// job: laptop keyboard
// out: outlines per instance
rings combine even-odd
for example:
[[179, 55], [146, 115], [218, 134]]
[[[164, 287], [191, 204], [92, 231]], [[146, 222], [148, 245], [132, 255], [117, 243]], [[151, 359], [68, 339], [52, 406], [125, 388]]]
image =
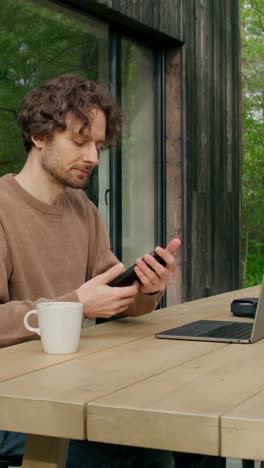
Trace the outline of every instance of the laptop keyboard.
[[204, 333], [199, 334], [198, 336], [205, 337], [228, 338], [248, 339], [251, 337], [253, 325], [252, 323], [247, 323], [241, 322], [243, 323], [236, 322], [238, 323], [229, 323], [228, 325], [224, 325], [217, 328]]

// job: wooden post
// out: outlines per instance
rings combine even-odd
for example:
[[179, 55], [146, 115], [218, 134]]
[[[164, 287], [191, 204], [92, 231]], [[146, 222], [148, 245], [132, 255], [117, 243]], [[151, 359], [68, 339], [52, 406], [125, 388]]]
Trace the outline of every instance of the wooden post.
[[22, 468], [63, 468], [66, 466], [66, 462], [68, 450], [69, 441], [66, 439], [62, 439], [53, 437], [34, 435], [28, 434], [26, 438], [26, 443], [25, 452], [23, 460]]

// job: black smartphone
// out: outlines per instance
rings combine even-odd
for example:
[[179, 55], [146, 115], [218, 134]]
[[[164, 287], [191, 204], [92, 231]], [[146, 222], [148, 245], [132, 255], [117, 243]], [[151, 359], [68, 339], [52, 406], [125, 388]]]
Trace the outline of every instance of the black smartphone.
[[[132, 285], [134, 281], [140, 281], [136, 274], [133, 268], [137, 265], [135, 264], [129, 268], [109, 283], [108, 284], [109, 286], [114, 287], [121, 287], [128, 286]], [[166, 263], [155, 251], [148, 253], [152, 256], [162, 265], [165, 267]], [[148, 266], [151, 268], [149, 265]]]

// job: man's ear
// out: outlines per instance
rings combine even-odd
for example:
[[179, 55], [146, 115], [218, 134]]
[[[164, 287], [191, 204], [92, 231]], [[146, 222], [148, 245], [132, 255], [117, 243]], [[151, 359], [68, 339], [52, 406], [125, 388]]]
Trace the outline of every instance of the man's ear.
[[44, 147], [46, 140], [45, 136], [41, 135], [36, 135], [38, 136], [33, 135], [32, 134], [31, 139], [33, 143], [37, 148], [41, 150]]

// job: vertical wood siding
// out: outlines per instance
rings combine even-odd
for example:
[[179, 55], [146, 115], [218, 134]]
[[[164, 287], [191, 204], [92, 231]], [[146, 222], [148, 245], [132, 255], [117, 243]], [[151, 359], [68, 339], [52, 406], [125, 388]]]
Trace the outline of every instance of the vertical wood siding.
[[[167, 241], [169, 242], [172, 238], [177, 237], [182, 238], [183, 212], [182, 207], [184, 182], [183, 177], [184, 172], [182, 168], [182, 135], [183, 131], [182, 126], [182, 75], [181, 71], [182, 65], [181, 48], [177, 50], [174, 49], [167, 53], [166, 62], [166, 158], [166, 203], [167, 233]], [[183, 273], [184, 269], [182, 252], [178, 251], [176, 255], [177, 267], [177, 273], [172, 283], [167, 289], [167, 305], [172, 305], [182, 301], [183, 281]]]
[[240, 281], [240, 110], [239, 61], [239, 7], [238, 2], [231, 0], [194, 0], [189, 11], [192, 25], [186, 43], [186, 97], [187, 202], [187, 237], [191, 246], [188, 257], [187, 286], [187, 298], [191, 299], [221, 292], [239, 287]]
[[240, 195], [241, 189], [240, 162], [240, 77], [239, 58], [240, 54], [239, 9], [239, 0], [110, 0], [86, 1], [76, 0], [74, 3], [99, 7], [102, 14], [114, 18], [114, 13], [118, 14], [118, 21], [128, 26], [128, 20], [132, 20], [142, 31], [142, 25], [152, 30], [167, 36], [178, 40], [183, 42], [185, 61], [184, 77], [185, 95], [184, 117], [186, 140], [185, 144], [186, 164], [187, 171], [185, 192], [186, 220], [185, 235], [183, 241], [186, 245], [187, 261], [184, 290], [184, 299], [193, 299], [238, 288], [240, 284]]

